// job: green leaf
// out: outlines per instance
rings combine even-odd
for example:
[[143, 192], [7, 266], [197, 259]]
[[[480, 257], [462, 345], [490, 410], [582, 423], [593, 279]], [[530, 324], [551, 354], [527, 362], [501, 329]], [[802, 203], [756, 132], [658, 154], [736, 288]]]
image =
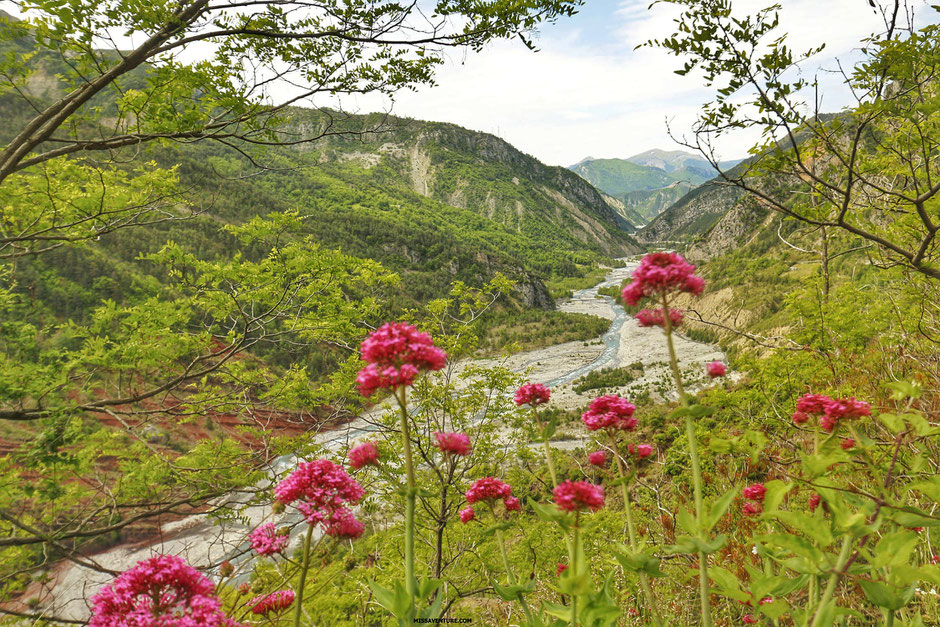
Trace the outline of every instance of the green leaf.
[[506, 601], [515, 601], [520, 599], [523, 594], [534, 590], [534, 580], [528, 580], [529, 583], [522, 585], [503, 586], [497, 583], [493, 583], [494, 589], [501, 598]]
[[895, 382], [889, 382], [885, 384], [886, 388], [893, 390], [891, 397], [892, 400], [901, 401], [908, 399], [918, 399], [921, 395], [921, 388], [919, 384], [915, 382], [899, 381]]
[[698, 524], [692, 512], [685, 508], [680, 508], [677, 513], [676, 517], [680, 527], [682, 529], [690, 535], [695, 535], [698, 531]]
[[401, 581], [396, 582], [394, 590], [390, 590], [373, 581], [367, 581], [377, 602], [394, 616], [403, 621], [407, 620], [409, 616], [413, 611], [412, 601]]
[[635, 552], [622, 545], [619, 545], [619, 550], [614, 550], [613, 553], [615, 558], [623, 567], [626, 570], [634, 572], [642, 572], [653, 577], [663, 577], [667, 575], [659, 569], [660, 560], [655, 556], [655, 548], [648, 548], [642, 551]]
[[811, 539], [816, 541], [820, 546], [825, 547], [830, 545], [834, 540], [828, 523], [819, 511], [816, 515], [810, 515], [804, 512], [778, 511], [767, 516], [777, 520], [801, 532]]
[[701, 418], [712, 414], [716, 411], [715, 408], [696, 404], [685, 407], [679, 407], [669, 414], [667, 418], [672, 419], [681, 417], [690, 416], [693, 418]]
[[763, 503], [763, 510], [765, 514], [775, 512], [779, 507], [787, 493], [792, 489], [793, 485], [785, 483], [779, 480], [772, 480], [764, 484], [767, 491], [766, 491]]
[[914, 585], [904, 589], [899, 589], [877, 582], [860, 579], [858, 582], [866, 597], [872, 604], [892, 610], [898, 610], [902, 608], [912, 600], [915, 590]]
[[872, 568], [878, 568], [905, 565], [910, 561], [910, 557], [920, 541], [918, 534], [912, 531], [900, 530], [885, 534], [878, 542], [873, 551]]
[[725, 514], [734, 498], [739, 492], [739, 486], [733, 486], [727, 492], [713, 502], [710, 509], [707, 517], [704, 522], [705, 531], [711, 531]]
[[722, 548], [727, 542], [727, 535], [721, 534], [709, 542], [693, 536], [679, 536], [675, 545], [668, 546], [664, 547], [664, 551], [671, 554], [695, 554], [701, 552], [707, 554], [711, 554], [716, 552]]

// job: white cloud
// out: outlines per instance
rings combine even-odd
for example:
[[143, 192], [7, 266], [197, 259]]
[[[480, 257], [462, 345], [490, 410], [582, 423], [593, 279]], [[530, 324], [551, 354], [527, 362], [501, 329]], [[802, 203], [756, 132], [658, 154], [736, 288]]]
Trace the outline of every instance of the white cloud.
[[[420, 119], [450, 122], [473, 129], [493, 133], [549, 164], [568, 165], [588, 155], [596, 157], [625, 157], [653, 147], [675, 148], [667, 134], [665, 120], [670, 117], [675, 131], [688, 132], [699, 106], [711, 96], [696, 78], [674, 75], [680, 61], [662, 50], [633, 47], [649, 39], [671, 34], [676, 8], [660, 4], [647, 11], [649, 0], [623, 0], [598, 13], [603, 3], [594, 4], [592, 17], [545, 27], [538, 42], [541, 51], [533, 54], [517, 41], [493, 44], [480, 54], [451, 57], [438, 74], [438, 86], [398, 94], [393, 113]], [[792, 33], [790, 41], [797, 51], [826, 42], [827, 50], [804, 71], [816, 72], [819, 62], [832, 69], [835, 56], [844, 57], [860, 46], [861, 38], [880, 28], [881, 22], [864, 0], [784, 0], [780, 27]], [[751, 134], [721, 145], [724, 158], [742, 156], [755, 137]], [[829, 77], [825, 102], [829, 111], [847, 105], [849, 100], [833, 91], [838, 82]], [[365, 111], [385, 109], [389, 105], [371, 97], [345, 102], [346, 107]], [[741, 10], [755, 11], [766, 3], [759, 0], [738, 0]]]

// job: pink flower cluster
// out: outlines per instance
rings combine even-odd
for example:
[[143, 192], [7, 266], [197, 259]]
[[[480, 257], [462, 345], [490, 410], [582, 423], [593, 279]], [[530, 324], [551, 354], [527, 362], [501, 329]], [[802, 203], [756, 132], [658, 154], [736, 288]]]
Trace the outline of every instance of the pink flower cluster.
[[466, 502], [471, 505], [480, 501], [486, 501], [505, 500], [512, 497], [512, 489], [510, 485], [494, 477], [484, 477], [474, 482], [465, 494]]
[[716, 378], [725, 376], [727, 372], [727, 366], [720, 361], [714, 361], [706, 364], [706, 373], [712, 378]]
[[555, 504], [564, 511], [570, 512], [588, 509], [596, 511], [604, 507], [604, 490], [602, 486], [589, 483], [585, 481], [572, 481], [568, 480], [559, 484], [554, 490], [553, 494]]
[[260, 555], [265, 556], [281, 553], [288, 546], [290, 538], [288, 534], [279, 534], [274, 523], [270, 522], [259, 526], [250, 534], [250, 541], [252, 549]]
[[419, 331], [413, 326], [406, 323], [386, 323], [366, 338], [361, 345], [361, 357], [368, 365], [359, 372], [356, 380], [360, 393], [367, 397], [372, 395], [378, 389], [412, 385], [421, 370], [441, 370], [446, 362], [446, 354], [434, 345], [430, 335]]
[[605, 395], [594, 399], [591, 403], [587, 412], [582, 414], [582, 420], [589, 430], [609, 429], [632, 430], [637, 426], [637, 420], [633, 417], [636, 407], [631, 403], [617, 395]]
[[817, 493], [813, 493], [809, 498], [808, 504], [810, 512], [814, 512], [818, 508], [822, 501], [821, 496]]
[[471, 444], [469, 436], [463, 433], [455, 432], [451, 433], [435, 432], [435, 436], [440, 450], [445, 453], [461, 456], [466, 456], [470, 454], [471, 450]]
[[332, 518], [325, 525], [325, 533], [332, 537], [348, 539], [357, 539], [364, 533], [364, 524], [358, 521], [349, 509], [343, 509], [336, 512]]
[[744, 498], [749, 500], [743, 505], [743, 513], [748, 516], [755, 516], [762, 513], [762, 503], [766, 494], [766, 487], [761, 483], [756, 483], [744, 488], [743, 493]]
[[515, 404], [520, 406], [526, 404], [534, 407], [546, 403], [550, 400], [550, 389], [542, 384], [536, 383], [528, 383], [523, 385], [517, 390], [514, 400]]
[[661, 252], [647, 254], [642, 260], [638, 268], [634, 271], [632, 283], [625, 288], [622, 293], [623, 300], [627, 305], [634, 306], [646, 297], [677, 291], [700, 295], [704, 288], [704, 280], [694, 274], [695, 266], [688, 264], [679, 254]]
[[260, 615], [266, 615], [270, 613], [281, 613], [293, 604], [295, 597], [294, 591], [289, 589], [285, 589], [251, 599], [248, 604], [253, 614]]
[[627, 449], [628, 454], [634, 455], [640, 459], [645, 459], [651, 457], [654, 452], [653, 446], [648, 444], [639, 444], [641, 445], [628, 444]]
[[349, 450], [347, 455], [352, 468], [357, 470], [367, 465], [377, 465], [379, 456], [377, 445], [373, 442], [365, 442]]
[[607, 463], [607, 456], [606, 452], [602, 450], [598, 450], [589, 454], [588, 459], [589, 463], [595, 466], [602, 467]]
[[459, 516], [462, 523], [466, 524], [475, 519], [475, 511], [472, 506], [467, 506], [459, 511]]
[[303, 462], [285, 479], [276, 486], [274, 492], [278, 501], [286, 506], [299, 500], [297, 507], [305, 516], [309, 524], [324, 523], [328, 525], [337, 522], [347, 515], [346, 504], [357, 504], [365, 494], [363, 488], [345, 472], [343, 468], [329, 460], [320, 459], [310, 462]]
[[[654, 310], [644, 309], [635, 314], [634, 317], [637, 321], [640, 327], [652, 327], [654, 326], [665, 327], [665, 318], [662, 307]], [[676, 309], [669, 309], [669, 319], [673, 328], [679, 326], [683, 320], [683, 311]]]
[[869, 404], [854, 398], [834, 399], [824, 395], [812, 394], [806, 394], [797, 401], [796, 410], [792, 417], [793, 422], [798, 425], [807, 423], [810, 415], [820, 415], [819, 424], [824, 430], [831, 433], [836, 427], [839, 421], [845, 419], [850, 419], [871, 415], [871, 409]]
[[92, 614], [89, 627], [124, 627], [131, 624], [137, 627], [242, 627], [224, 614], [213, 583], [179, 557], [170, 555], [158, 555], [140, 562], [120, 575], [110, 584], [99, 591], [92, 599]]

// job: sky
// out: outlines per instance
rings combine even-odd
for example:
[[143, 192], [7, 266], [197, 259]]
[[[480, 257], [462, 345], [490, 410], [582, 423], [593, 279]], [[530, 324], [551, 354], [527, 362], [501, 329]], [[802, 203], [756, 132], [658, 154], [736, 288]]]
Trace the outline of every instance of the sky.
[[[448, 122], [496, 135], [550, 165], [571, 165], [585, 158], [625, 158], [649, 149], [681, 149], [667, 134], [666, 119], [677, 134], [689, 133], [699, 107], [712, 96], [700, 79], [675, 75], [680, 61], [665, 51], [651, 48], [633, 49], [642, 42], [672, 34], [675, 8], [663, 5], [649, 6], [651, 0], [587, 0], [579, 14], [542, 28], [536, 41], [539, 52], [530, 52], [519, 40], [498, 42], [477, 54], [452, 53], [437, 74], [437, 85], [397, 94], [393, 103], [371, 96], [344, 101], [343, 106], [353, 112], [391, 110], [394, 114], [419, 119]], [[794, 49], [801, 50], [825, 43], [827, 49], [801, 70], [810, 75], [822, 75], [823, 111], [835, 111], [850, 103], [850, 96], [831, 73], [818, 70], [837, 68], [835, 59], [856, 59], [862, 38], [884, 27], [881, 18], [868, 5], [867, 0], [781, 0], [781, 29], [788, 32]], [[752, 133], [726, 139], [719, 147], [721, 159], [742, 158], [757, 137]], [[733, 5], [743, 11], [755, 11], [769, 2], [738, 0]]]

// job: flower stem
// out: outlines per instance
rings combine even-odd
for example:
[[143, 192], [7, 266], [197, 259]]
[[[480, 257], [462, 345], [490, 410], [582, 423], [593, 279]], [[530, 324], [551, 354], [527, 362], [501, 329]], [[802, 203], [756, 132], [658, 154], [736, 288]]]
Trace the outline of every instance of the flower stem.
[[[685, 415], [685, 424], [691, 461], [694, 490], [695, 511], [699, 537], [704, 540], [703, 519], [704, 506], [703, 502], [701, 469], [693, 420], [692, 416]], [[673, 331], [668, 302], [667, 294], [663, 291], [662, 296], [664, 327], [670, 359], [670, 365], [680, 402], [685, 407], [690, 406], [690, 400], [684, 389], [673, 340]], [[703, 627], [712, 627], [711, 617], [709, 595], [709, 581], [707, 569], [707, 555], [703, 552], [699, 552], [699, 578], [701, 602], [702, 622]]]
[[[553, 485], [553, 487], [557, 487], [558, 484], [557, 477], [553, 461], [549, 444], [549, 437], [545, 434], [542, 439], [546, 458], [546, 462], [549, 470]], [[538, 411], [534, 405], [533, 410], [536, 422], [540, 430], [544, 435], [544, 429], [541, 421], [538, 415]]]
[[307, 532], [304, 545], [302, 563], [299, 580], [295, 597], [294, 619], [293, 624], [294, 627], [300, 627], [301, 623], [304, 590], [306, 578], [309, 567], [310, 553], [312, 537], [314, 526], [308, 523]]
[[411, 599], [412, 607], [415, 603], [416, 587], [414, 551], [415, 519], [416, 485], [410, 437], [410, 423], [407, 410], [405, 386], [401, 386], [398, 390], [396, 395], [401, 409], [401, 424], [405, 461], [407, 484], [405, 520], [405, 589]]
[[[621, 482], [624, 502], [624, 508], [627, 522], [628, 534], [631, 548], [634, 552], [638, 551], [638, 543], [633, 519], [628, 486], [625, 479], [626, 475], [623, 462], [620, 456], [616, 438], [611, 431], [610, 436]], [[655, 625], [661, 627], [663, 623], [658, 611], [658, 607], [650, 585], [648, 575], [643, 572], [639, 572], [640, 584]]]
[[[580, 511], [575, 513], [575, 523], [573, 529], [573, 542], [569, 549], [569, 556], [572, 572], [576, 578], [580, 575], [579, 569], [578, 556], [580, 552]], [[578, 623], [577, 606], [578, 594], [572, 594], [572, 603], [571, 605], [572, 615], [571, 626], [577, 627]]]
[[823, 596], [816, 610], [814, 618], [812, 623], [812, 627], [817, 627], [822, 624], [824, 611], [828, 606], [832, 599], [837, 584], [842, 575], [842, 571], [849, 556], [851, 548], [852, 536], [847, 534], [843, 540], [842, 546], [840, 551], [835, 568], [830, 576]]
[[[503, 534], [501, 529], [496, 529], [496, 536], [500, 549], [504, 567], [506, 572], [507, 581], [510, 586], [516, 586], [516, 580], [510, 565], [506, 548]], [[522, 593], [520, 591], [518, 598], [520, 602], [528, 624], [533, 624], [533, 620], [530, 609]]]

